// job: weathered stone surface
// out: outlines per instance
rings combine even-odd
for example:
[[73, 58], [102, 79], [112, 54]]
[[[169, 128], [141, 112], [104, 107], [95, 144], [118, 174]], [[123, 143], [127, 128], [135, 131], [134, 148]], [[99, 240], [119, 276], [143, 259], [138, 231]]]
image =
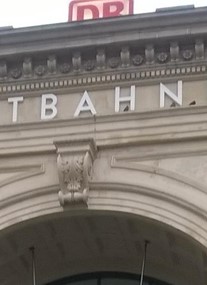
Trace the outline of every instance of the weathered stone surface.
[[[147, 274], [170, 284], [189, 285], [206, 285], [207, 217], [207, 177], [207, 119], [206, 40], [207, 8], [159, 12], [151, 14], [81, 23], [65, 24], [1, 31], [0, 56], [0, 134], [0, 282], [7, 285], [18, 284], [31, 284], [31, 261], [27, 249], [35, 245], [37, 252], [38, 284], [45, 284], [66, 276], [90, 272], [106, 271], [138, 273], [138, 265], [142, 263], [143, 241], [150, 238], [151, 243], [147, 257]], [[56, 95], [58, 115], [53, 120], [41, 120], [41, 100], [43, 95]], [[178, 97], [178, 83], [182, 81], [182, 104], [177, 104], [167, 97], [164, 108], [160, 108], [160, 82], [174, 95]], [[89, 94], [97, 113], [84, 112], [74, 119], [74, 114], [83, 94]], [[123, 103], [119, 113], [115, 112], [115, 90], [120, 90], [120, 99], [128, 98], [131, 90], [135, 92], [136, 98], [132, 112], [130, 104]], [[16, 97], [25, 99], [18, 104], [18, 121], [12, 124], [12, 111], [16, 107], [7, 101]], [[52, 109], [46, 108], [45, 112], [49, 115]], [[82, 107], [88, 107], [86, 100]]]

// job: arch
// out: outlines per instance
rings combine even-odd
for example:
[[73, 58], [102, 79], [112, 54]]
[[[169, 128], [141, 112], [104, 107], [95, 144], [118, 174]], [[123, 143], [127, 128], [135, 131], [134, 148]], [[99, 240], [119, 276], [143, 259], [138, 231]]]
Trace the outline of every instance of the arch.
[[[169, 173], [151, 170], [151, 168], [146, 166], [142, 167], [126, 162], [114, 162], [114, 156], [111, 162], [109, 159], [105, 160], [102, 157], [96, 161], [94, 168], [94, 179], [90, 183], [89, 190], [88, 210], [112, 211], [135, 214], [141, 216], [166, 224], [175, 228], [190, 236], [205, 247], [207, 247], [207, 218], [204, 209], [206, 197], [206, 193], [198, 187], [196, 183], [187, 182], [182, 176], [177, 177], [176, 173]], [[23, 178], [13, 181], [12, 184], [6, 185], [4, 191], [6, 192], [8, 185], [11, 189], [15, 182], [19, 190], [16, 195], [8, 196], [1, 202], [2, 213], [0, 219], [0, 227], [2, 230], [13, 226], [18, 227], [18, 224], [31, 219], [64, 212], [64, 208], [61, 207], [58, 200], [59, 184], [46, 185], [43, 187], [33, 187], [36, 183], [35, 178], [40, 186], [44, 178], [40, 179], [39, 174], [32, 177]], [[164, 188], [169, 184], [171, 192]], [[54, 175], [48, 173], [48, 176], [54, 177]], [[104, 177], [101, 173], [105, 172]], [[57, 182], [57, 176], [54, 181]], [[45, 175], [44, 171], [41, 176]], [[187, 191], [190, 194], [186, 195]], [[100, 169], [102, 170], [100, 175]], [[24, 191], [20, 191], [24, 188]]]
[[107, 183], [94, 183], [92, 187], [89, 204], [89, 208], [95, 210], [115, 211], [129, 213], [155, 220], [168, 225], [184, 233], [194, 239], [205, 247], [207, 247], [207, 241], [206, 220], [204, 216], [192, 210], [191, 205], [183, 205], [182, 201], [175, 201], [174, 197], [167, 197], [161, 193], [155, 193], [153, 188], [148, 188], [138, 187], [134, 185], [113, 183], [105, 184]]
[[[205, 205], [206, 194], [202, 184], [195, 180], [184, 175], [168, 169], [163, 169], [148, 161], [143, 163], [136, 157], [125, 156], [125, 153], [136, 152], [137, 147], [131, 149], [100, 151], [93, 167], [93, 178], [89, 183], [88, 209], [80, 208], [78, 204], [68, 208], [61, 207], [58, 200], [59, 187], [54, 155], [46, 159], [50, 162], [32, 175], [17, 175], [2, 187], [6, 197], [2, 201], [2, 214], [0, 218], [1, 232], [0, 243], [6, 236], [10, 240], [13, 234], [15, 238], [30, 230], [34, 226], [37, 230], [34, 235], [39, 231], [44, 233], [46, 237], [54, 231], [50, 229], [45, 233], [43, 227], [52, 221], [55, 232], [59, 232], [59, 223], [63, 232], [67, 222], [72, 223], [74, 234], [78, 234], [78, 229], [75, 228], [74, 221], [82, 223], [83, 218], [86, 222], [86, 238], [89, 239], [93, 217], [97, 220], [93, 223], [101, 223], [103, 216], [108, 217], [108, 223], [111, 223], [110, 219], [116, 219], [116, 223], [125, 224], [124, 230], [131, 223], [137, 223], [144, 230], [145, 235], [149, 229], [151, 239], [153, 239], [151, 228], [167, 237], [167, 243], [171, 243], [173, 239], [189, 244], [189, 248], [195, 251], [202, 263], [199, 268], [203, 269], [206, 258], [207, 236], [207, 223]], [[85, 248], [83, 256], [80, 251], [73, 259], [64, 256], [65, 252], [70, 255], [68, 241], [62, 240], [56, 235], [54, 239], [59, 245], [59, 249], [50, 236], [50, 251], [53, 252], [53, 247], [65, 257], [71, 269], [70, 275], [103, 270], [123, 271], [137, 274], [137, 265], [135, 256], [116, 254], [106, 256], [102, 263], [99, 257], [95, 256], [92, 262]], [[182, 268], [183, 280], [174, 278], [169, 265], [165, 265], [163, 256], [161, 263], [165, 270], [166, 275], [161, 274], [161, 265], [157, 266], [151, 253], [149, 268], [150, 268], [150, 276], [176, 285], [185, 284], [189, 285], [191, 281]], [[45, 273], [41, 272], [41, 281], [45, 283], [68, 275], [67, 268], [63, 265], [58, 274], [54, 268], [47, 269]], [[180, 255], [185, 260], [186, 268], [191, 268], [191, 260], [194, 256], [189, 257], [186, 249], [184, 254], [179, 250], [173, 248], [171, 261], [175, 264]], [[103, 241], [99, 242], [103, 235], [100, 228], [97, 232], [98, 238], [95, 242], [97, 248], [96, 252], [101, 251]], [[25, 252], [31, 244], [28, 238], [20, 251], [24, 259], [26, 254], [26, 263], [28, 263], [28, 256]], [[200, 271], [192, 271], [195, 281], [201, 278], [204, 285], [205, 278]], [[111, 248], [116, 247], [116, 241], [112, 235], [106, 244]], [[71, 239], [72, 247], [79, 251], [76, 245], [76, 236]], [[18, 187], [18, 192], [14, 195], [10, 195], [14, 186]], [[162, 248], [162, 243], [158, 236], [154, 243], [158, 242], [158, 248]], [[118, 228], [115, 234], [117, 240], [120, 234]], [[41, 248], [41, 242], [37, 234], [37, 243]], [[30, 232], [31, 243], [35, 242]], [[46, 253], [44, 248], [44, 255], [40, 257], [44, 260]], [[51, 261], [46, 257], [46, 264]], [[18, 253], [13, 257], [19, 259]], [[78, 241], [81, 245], [82, 241], [77, 237]], [[165, 158], [158, 156], [160, 161]], [[141, 255], [139, 255], [139, 262], [141, 262]], [[73, 265], [75, 261], [79, 266]], [[59, 260], [59, 266], [63, 261]], [[127, 264], [133, 264], [131, 268]], [[181, 158], [176, 156], [177, 161]], [[129, 237], [124, 240], [130, 241]], [[139, 250], [142, 252], [142, 245]]]
[[0, 249], [2, 253], [0, 259], [0, 280], [4, 278], [9, 278], [8, 285], [13, 284], [13, 276], [11, 273], [6, 276], [7, 272], [3, 268], [17, 268], [18, 274], [14, 274], [14, 278], [21, 281], [24, 284], [28, 284], [31, 279], [31, 259], [29, 247], [34, 246], [36, 250], [35, 252], [38, 276], [38, 284], [46, 284], [70, 276], [93, 272], [119, 272], [135, 274], [140, 274], [143, 256], [144, 240], [149, 239], [151, 243], [148, 249], [147, 254], [146, 276], [174, 285], [192, 285], [199, 280], [202, 285], [206, 282], [204, 274], [205, 260], [207, 256], [204, 248], [193, 240], [193, 239], [172, 227], [148, 218], [141, 217], [136, 214], [129, 214], [121, 212], [85, 210], [75, 210], [60, 214], [41, 217], [22, 223], [15, 227], [6, 230], [1, 233], [0, 242]]

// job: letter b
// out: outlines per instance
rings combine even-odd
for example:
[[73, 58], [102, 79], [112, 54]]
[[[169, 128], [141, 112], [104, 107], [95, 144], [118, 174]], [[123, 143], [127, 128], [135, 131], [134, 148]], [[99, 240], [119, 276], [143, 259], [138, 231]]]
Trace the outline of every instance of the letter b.
[[41, 113], [41, 120], [53, 119], [57, 114], [57, 110], [56, 106], [57, 102], [57, 97], [53, 94], [43, 94], [42, 96]]

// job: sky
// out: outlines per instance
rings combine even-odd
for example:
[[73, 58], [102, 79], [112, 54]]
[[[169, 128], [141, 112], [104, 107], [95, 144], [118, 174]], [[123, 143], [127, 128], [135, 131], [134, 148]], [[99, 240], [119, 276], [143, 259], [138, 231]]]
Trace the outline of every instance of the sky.
[[[68, 16], [68, 7], [70, 0], [0, 0], [0, 27], [7, 26], [13, 26], [14, 28], [38, 25], [42, 25], [54, 23], [67, 22]], [[143, 0], [134, 0], [135, 6], [134, 13], [155, 12], [156, 8], [165, 7], [194, 4], [196, 7], [207, 6], [207, 0]]]

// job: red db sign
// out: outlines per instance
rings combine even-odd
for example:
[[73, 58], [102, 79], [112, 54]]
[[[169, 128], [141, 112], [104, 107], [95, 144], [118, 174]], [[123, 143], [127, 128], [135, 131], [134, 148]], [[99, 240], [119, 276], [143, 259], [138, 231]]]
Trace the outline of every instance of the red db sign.
[[69, 5], [69, 21], [80, 21], [90, 19], [94, 19], [112, 17], [117, 17], [117, 16], [133, 14], [133, 0], [72, 0]]

